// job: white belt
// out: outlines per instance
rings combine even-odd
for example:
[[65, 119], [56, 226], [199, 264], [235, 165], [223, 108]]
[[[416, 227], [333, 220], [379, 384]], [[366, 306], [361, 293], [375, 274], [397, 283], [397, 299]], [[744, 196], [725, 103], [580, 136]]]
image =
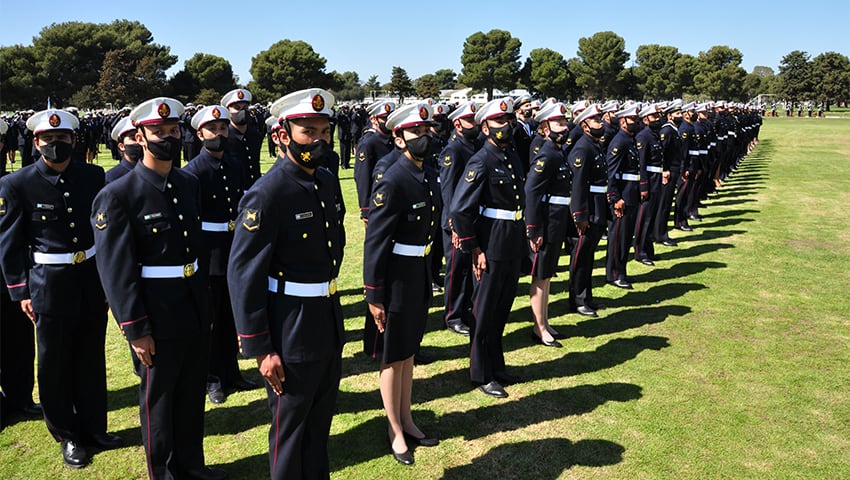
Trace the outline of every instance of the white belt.
[[423, 257], [429, 254], [431, 251], [432, 244], [424, 245], [412, 245], [395, 242], [392, 252], [397, 255], [413, 257]]
[[607, 186], [591, 185], [589, 187], [589, 192], [592, 193], [607, 193]]
[[722, 136], [718, 136], [718, 140], [723, 141], [724, 141], [728, 138], [727, 137], [726, 135]]
[[571, 197], [563, 196], [559, 196], [551, 195], [553, 196], [543, 197], [543, 201], [551, 204], [566, 205], [570, 205], [571, 201]]
[[663, 172], [663, 168], [662, 167], [654, 166], [648, 166], [646, 167], [647, 171], [655, 173], [661, 173]]
[[729, 131], [728, 134], [734, 137], [737, 137], [736, 132], [732, 131]]
[[707, 149], [705, 150], [699, 150], [699, 154], [702, 155], [706, 155], [708, 154], [708, 150]]
[[141, 278], [187, 278], [192, 276], [198, 271], [198, 260], [196, 259], [193, 263], [184, 265], [168, 266], [142, 266], [141, 273]]
[[78, 264], [82, 263], [88, 259], [94, 257], [96, 252], [96, 247], [93, 246], [86, 250], [70, 253], [52, 253], [34, 252], [33, 254], [34, 262], [40, 264], [58, 265], [61, 264]]
[[485, 208], [481, 211], [481, 215], [488, 218], [503, 220], [517, 221], [521, 219], [523, 214], [522, 210], [514, 211], [501, 209], [491, 208]]
[[203, 231], [214, 232], [225, 232], [234, 231], [235, 227], [235, 222], [236, 221], [232, 220], [227, 222], [202, 222], [201, 227]]
[[614, 178], [629, 181], [639, 181], [640, 179], [639, 175], [637, 174], [620, 173], [616, 173]]
[[688, 150], [688, 154], [690, 155], [697, 156], [701, 153], [700, 152], [699, 150]]
[[[286, 295], [301, 297], [328, 297], [337, 293], [337, 279], [333, 279], [329, 282], [309, 283], [304, 283], [284, 281], [283, 293]], [[268, 291], [277, 293], [279, 289], [279, 280], [268, 276]]]
[[716, 147], [716, 142], [710, 142], [710, 145], [708, 146], [712, 147]]

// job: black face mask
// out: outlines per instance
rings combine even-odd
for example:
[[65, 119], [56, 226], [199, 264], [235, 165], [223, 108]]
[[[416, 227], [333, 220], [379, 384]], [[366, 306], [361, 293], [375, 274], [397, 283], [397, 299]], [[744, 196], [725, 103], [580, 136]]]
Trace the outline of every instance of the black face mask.
[[629, 133], [633, 134], [637, 133], [640, 129], [641, 128], [639, 123], [635, 122], [631, 123], [627, 123], [626, 129]]
[[235, 125], [240, 125], [238, 126], [246, 125], [248, 122], [247, 110], [240, 110], [235, 113], [230, 115], [231, 122]]
[[649, 128], [654, 132], [659, 132], [663, 124], [662, 120], [658, 119], [660, 120], [656, 120], [649, 122]]
[[461, 127], [462, 136], [467, 140], [471, 142], [475, 141], [479, 137], [481, 130], [480, 126], [477, 125], [471, 128]]
[[165, 161], [175, 161], [179, 160], [182, 148], [182, 144], [179, 138], [169, 136], [157, 141], [147, 140], [147, 147], [156, 160]]
[[296, 163], [310, 169], [314, 169], [324, 165], [328, 153], [331, 149], [327, 141], [321, 140], [307, 144], [301, 144], [291, 139], [291, 133], [288, 148], [292, 154]]
[[565, 130], [560, 132], [549, 131], [548, 138], [558, 145], [564, 145], [569, 137], [569, 130]]
[[45, 144], [42, 144], [39, 149], [43, 157], [48, 161], [52, 163], [61, 163], [69, 159], [73, 150], [73, 146], [69, 143], [62, 141], [56, 141]]
[[509, 122], [509, 124], [496, 128], [489, 128], [489, 137], [494, 140], [497, 144], [501, 145], [505, 145], [509, 144], [512, 139], [512, 127]]
[[431, 137], [427, 135], [423, 135], [416, 138], [405, 141], [408, 152], [414, 157], [421, 160], [425, 158], [430, 153], [431, 147]]
[[222, 135], [216, 135], [216, 137], [212, 139], [204, 139], [203, 144], [206, 149], [212, 152], [220, 152], [224, 150], [227, 142], [227, 138]]
[[698, 114], [695, 113], [690, 116], [691, 123], [698, 120]]
[[137, 162], [142, 159], [143, 155], [143, 147], [139, 144], [124, 144], [125, 155], [132, 161]]
[[604, 137], [605, 130], [604, 126], [595, 128], [591, 127], [590, 128], [588, 124], [590, 135], [597, 139], [602, 139], [603, 135]]
[[378, 121], [379, 129], [382, 133], [386, 135], [389, 135], [393, 132], [388, 128], [386, 126], [386, 122], [384, 122]]
[[681, 124], [683, 121], [683, 117], [676, 117], [673, 119], [673, 123], [677, 126], [681, 125]]

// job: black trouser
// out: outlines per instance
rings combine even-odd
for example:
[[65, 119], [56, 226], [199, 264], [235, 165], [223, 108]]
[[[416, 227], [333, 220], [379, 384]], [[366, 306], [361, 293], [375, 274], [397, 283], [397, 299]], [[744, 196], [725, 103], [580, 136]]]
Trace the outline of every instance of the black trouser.
[[440, 276], [440, 272], [442, 267], [444, 254], [444, 239], [442, 235], [434, 235], [430, 256], [432, 281], [439, 286], [443, 286], [443, 280]]
[[51, 315], [36, 313], [36, 326], [38, 349], [38, 375], [39, 395], [48, 429], [57, 441], [65, 440], [82, 441], [87, 434], [101, 434], [106, 432], [107, 395], [105, 359], [106, 307], [105, 303], [101, 306], [81, 309], [85, 312], [63, 315]]
[[486, 384], [494, 380], [494, 374], [505, 372], [505, 364], [502, 339], [505, 326], [507, 322], [516, 293], [520, 270], [521, 258], [498, 262], [487, 258], [487, 269], [482, 272], [480, 281], [475, 281], [473, 307], [474, 322], [471, 330], [470, 373], [471, 381], [476, 384]]
[[614, 220], [608, 222], [608, 235], [606, 275], [606, 280], [610, 282], [617, 280], [627, 280], [627, 265], [629, 252], [631, 248], [635, 228], [638, 206], [625, 205], [623, 216], [618, 218], [612, 213]]
[[223, 387], [228, 386], [241, 379], [238, 361], [239, 350], [237, 336], [226, 277], [222, 276], [210, 276], [210, 284], [213, 303], [212, 307], [213, 315], [213, 329], [210, 336], [209, 374], [218, 377]]
[[[31, 406], [33, 402], [32, 394], [34, 385], [34, 372], [35, 344], [33, 325], [21, 309], [19, 302], [13, 302], [5, 291], [0, 293], [2, 305], [0, 312], [0, 385], [3, 391], [3, 408], [7, 410], [13, 410]], [[4, 410], [0, 415], [6, 415]]]
[[668, 182], [662, 185], [661, 189], [658, 210], [652, 230], [654, 238], [656, 242], [662, 242], [669, 239], [668, 230], [669, 232], [669, 222], [673, 199], [680, 176], [679, 172], [675, 170], [671, 170]]
[[205, 466], [203, 448], [205, 399], [209, 342], [208, 334], [184, 339], [155, 340], [156, 353], [153, 357], [153, 367], [143, 367], [139, 392], [141, 432], [147, 456], [149, 479], [164, 479], [179, 478], [188, 471], [201, 469]]
[[350, 168], [351, 150], [351, 145], [350, 141], [345, 142], [341, 141], [339, 143], [340, 153], [341, 167], [345, 169]]
[[693, 173], [691, 173], [687, 179], [683, 176], [680, 176], [675, 202], [674, 215], [674, 226], [688, 226], [688, 200], [693, 183], [692, 177]]
[[447, 327], [462, 323], [468, 326], [472, 324], [472, 312], [473, 278], [471, 267], [472, 258], [470, 254], [453, 247], [451, 240], [451, 233], [443, 229], [443, 242], [447, 246], [445, 251], [446, 267], [444, 295], [445, 305], [445, 323]]
[[636, 259], [650, 258], [655, 256], [653, 240], [655, 239], [653, 232], [653, 228], [660, 205], [661, 195], [661, 191], [652, 191], [648, 199], [640, 204], [637, 218], [635, 226], [634, 253]]
[[272, 417], [269, 433], [269, 464], [272, 479], [329, 479], [329, 469], [327, 445], [332, 418], [335, 410], [341, 371], [341, 358], [337, 356], [331, 359], [309, 362], [284, 362], [285, 379], [282, 395], [277, 395], [266, 381], [268, 404]]
[[592, 289], [592, 273], [595, 253], [605, 228], [602, 224], [590, 223], [584, 234], [579, 236], [572, 249], [570, 268], [570, 305], [587, 306], [593, 302]]

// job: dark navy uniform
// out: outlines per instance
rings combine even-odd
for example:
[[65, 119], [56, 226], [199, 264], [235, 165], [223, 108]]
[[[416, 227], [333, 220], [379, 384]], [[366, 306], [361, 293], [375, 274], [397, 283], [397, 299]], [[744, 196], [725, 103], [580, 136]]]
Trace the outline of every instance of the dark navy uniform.
[[473, 301], [474, 323], [471, 336], [470, 371], [471, 382], [486, 386], [505, 371], [502, 337], [516, 292], [522, 258], [527, 256], [528, 244], [525, 238], [525, 225], [522, 219], [522, 208], [525, 204], [523, 167], [513, 148], [501, 149], [488, 140], [484, 145], [468, 162], [465, 174], [455, 190], [451, 215], [454, 230], [460, 238], [462, 250], [472, 253], [477, 247], [486, 254], [487, 268], [482, 272], [480, 281], [475, 282]]
[[104, 346], [107, 314], [104, 293], [97, 273], [93, 233], [88, 222], [92, 201], [104, 184], [104, 171], [99, 167], [71, 160], [64, 172], [57, 172], [42, 159], [0, 179], [0, 261], [11, 300], [15, 302], [31, 299], [35, 316], [38, 347], [38, 375], [39, 393], [48, 429], [57, 441], [85, 441], [88, 434], [106, 433], [106, 379]]
[[4, 283], [0, 288], [0, 383], [3, 393], [0, 397], [0, 431], [8, 424], [8, 417], [12, 411], [32, 408], [33, 404], [35, 346], [34, 329], [32, 323], [22, 310], [18, 302], [13, 302]]
[[667, 183], [662, 185], [661, 189], [658, 212], [652, 229], [655, 242], [670, 242], [669, 231], [669, 223], [674, 195], [679, 181], [682, 162], [682, 142], [675, 124], [667, 121], [662, 127], [660, 134], [662, 149], [663, 164], [662, 168], [664, 172], [669, 172], [669, 177]]
[[336, 288], [336, 281], [342, 260], [344, 241], [336, 206], [335, 179], [327, 170], [320, 168], [311, 176], [287, 157], [279, 157], [276, 163], [245, 195], [242, 200], [228, 267], [228, 281], [242, 353], [250, 358], [274, 353], [281, 357], [286, 378], [281, 395], [275, 394], [267, 383], [269, 406], [273, 419], [269, 435], [271, 478], [328, 478], [329, 472], [326, 443], [335, 406], [341, 370], [341, 351], [344, 340], [343, 314]]
[[246, 130], [244, 135], [230, 123], [228, 130], [226, 153], [238, 161], [242, 168], [243, 190], [247, 191], [261, 176], [260, 163], [260, 153], [263, 136], [260, 132], [251, 125], [247, 125]]
[[208, 284], [208, 261], [201, 229], [199, 182], [195, 175], [173, 167], [165, 178], [139, 161], [132, 172], [107, 185], [93, 202], [91, 222], [94, 227], [99, 260], [98, 266], [115, 319], [129, 341], [151, 335], [155, 343], [156, 354], [152, 357], [153, 365], [142, 370], [139, 394], [142, 437], [146, 449], [149, 478], [158, 479], [204, 468], [203, 442], [204, 398], [212, 312]]
[[121, 158], [120, 163], [112, 168], [106, 172], [105, 177], [106, 183], [110, 183], [125, 175], [134, 169], [135, 163], [129, 161], [125, 158]]
[[468, 326], [473, 324], [472, 309], [473, 281], [471, 267], [471, 253], [453, 247], [449, 208], [452, 204], [455, 190], [465, 174], [468, 161], [481, 146], [479, 142], [471, 142], [455, 132], [444, 150], [439, 155], [440, 167], [440, 183], [443, 208], [441, 225], [443, 236], [443, 243], [446, 248], [445, 300], [445, 321], [447, 328], [462, 323]]
[[516, 121], [513, 131], [514, 145], [521, 162], [523, 166], [524, 172], [528, 172], [529, 168], [530, 154], [530, 148], [534, 132], [529, 125], [521, 121]]
[[[606, 158], [608, 169], [608, 201], [612, 211], [608, 227], [609, 235], [607, 253], [606, 280], [610, 282], [617, 280], [627, 281], [626, 267], [633, 238], [637, 213], [640, 202], [640, 165], [634, 137], [621, 129], [612, 140]], [[618, 218], [613, 211], [613, 205], [620, 199], [624, 200], [623, 216]]]
[[[688, 198], [694, 182], [691, 180], [695, 177], [699, 161], [699, 148], [693, 123], [683, 120], [678, 130], [681, 141], [682, 151], [681, 175], [677, 191], [674, 212], [674, 224], [676, 228], [690, 228], [688, 224]], [[683, 114], [687, 115], [690, 113], [686, 112]]]
[[573, 174], [570, 208], [574, 223], [589, 222], [588, 227], [575, 243], [572, 252], [570, 268], [570, 304], [593, 307], [594, 303], [592, 293], [592, 272], [595, 252], [606, 226], [610, 214], [606, 194], [608, 181], [606, 160], [601, 140], [597, 140], [585, 133], [576, 143], [567, 159]]
[[381, 134], [374, 131], [370, 131], [361, 138], [357, 145], [354, 174], [360, 211], [360, 218], [368, 218], [369, 205], [371, 200], [371, 191], [373, 184], [373, 174], [376, 162], [394, 149], [392, 138]]
[[208, 249], [210, 261], [209, 266], [210, 286], [213, 302], [214, 325], [211, 337], [209, 372], [220, 380], [222, 387], [226, 389], [243, 380], [237, 362], [238, 346], [232, 310], [226, 279], [226, 270], [232, 242], [239, 201], [242, 197], [242, 170], [233, 158], [225, 153], [220, 160], [205, 149], [183, 168], [197, 177], [200, 183], [201, 195], [201, 225], [203, 242]]
[[654, 131], [649, 127], [644, 127], [635, 137], [636, 146], [640, 163], [640, 192], [649, 192], [649, 197], [640, 203], [635, 227], [634, 250], [635, 260], [647, 259], [651, 260], [655, 258], [652, 228], [660, 207], [663, 166], [663, 150], [659, 133]]
[[562, 147], [551, 140], [547, 140], [532, 161], [525, 187], [526, 204], [525, 209], [528, 239], [543, 237], [543, 243], [537, 252], [533, 254], [531, 274], [536, 278], [545, 279], [555, 276], [562, 245], [567, 237], [578, 237], [575, 226], [569, 214], [570, 209], [572, 174]]
[[383, 336], [381, 362], [387, 364], [407, 359], [417, 352], [424, 333], [428, 310], [431, 302], [431, 249], [440, 216], [436, 171], [426, 166], [418, 167], [398, 150], [399, 158], [385, 173], [374, 189], [364, 247], [364, 280], [367, 303], [383, 304], [387, 314], [384, 334], [374, 333]]

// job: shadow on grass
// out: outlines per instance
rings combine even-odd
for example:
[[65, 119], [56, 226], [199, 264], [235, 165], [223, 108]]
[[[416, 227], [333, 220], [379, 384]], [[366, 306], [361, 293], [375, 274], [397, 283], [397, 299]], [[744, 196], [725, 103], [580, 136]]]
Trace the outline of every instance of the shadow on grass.
[[[697, 256], [720, 250], [735, 248], [734, 245], [727, 243], [703, 243], [683, 248], [681, 245], [688, 240], [702, 235], [702, 231], [700, 234], [695, 236], [685, 237], [684, 241], [680, 239], [680, 246], [669, 251], [662, 253], [657, 253], [661, 260], [661, 265], [657, 265], [663, 267], [665, 261], [680, 259], [692, 259]], [[728, 231], [724, 231], [719, 235], [711, 239], [721, 238], [727, 234], [733, 234]], [[746, 233], [743, 231], [738, 231], [738, 233]]]
[[756, 221], [752, 218], [724, 218], [714, 221], [707, 221], [707, 219], [702, 222], [697, 223], [694, 225], [700, 229], [716, 228], [737, 225], [743, 223]]
[[712, 200], [709, 205], [712, 207], [719, 206], [728, 206], [739, 205], [745, 203], [755, 202], [758, 200], [751, 198], [739, 198], [735, 199], [724, 200], [718, 201]]
[[[727, 264], [719, 262], [679, 262], [668, 268], [655, 268], [649, 272], [637, 275], [628, 275], [633, 283], [662, 282], [660, 281], [680, 278], [701, 272], [711, 268], [725, 268]], [[627, 296], [634, 295], [643, 296], [642, 292], [630, 291]], [[666, 288], [666, 286], [661, 286], [661, 288]], [[638, 304], [647, 304], [645, 302]]]
[[132, 378], [137, 382], [133, 384], [116, 390], [108, 390], [107, 395], [107, 405], [109, 411], [118, 410], [130, 407], [139, 407], [139, 378], [134, 375]]
[[[612, 312], [613, 313], [594, 319], [585, 320], [572, 325], [558, 327], [559, 332], [572, 338], [578, 337], [589, 338], [621, 332], [651, 324], [661, 323], [671, 316], [681, 317], [693, 311], [690, 307], [679, 305], [668, 305], [670, 306], [636, 308], [632, 309]], [[700, 289], [706, 287], [699, 285]]]
[[732, 209], [716, 211], [713, 209], [709, 211], [702, 215], [704, 220], [708, 219], [723, 218], [732, 217], [747, 216], [747, 214], [760, 213], [760, 210], [748, 209]]
[[[498, 479], [526, 479], [531, 478], [543, 480], [560, 478], [566, 470], [578, 465], [591, 467], [613, 465], [622, 461], [625, 450], [621, 445], [607, 440], [580, 440], [575, 442], [562, 438], [549, 438], [501, 445], [490, 450], [485, 454], [473, 460], [471, 464], [451, 468], [445, 471], [442, 480], [462, 480], [491, 477], [494, 471], [498, 472]], [[505, 469], [504, 465], [511, 465], [510, 471]]]
[[234, 434], [246, 431], [258, 426], [270, 424], [271, 416], [268, 407], [267, 396], [263, 394], [262, 398], [254, 400], [246, 405], [236, 406], [230, 406], [226, 403], [207, 410], [205, 414], [205, 435], [221, 435]]
[[252, 480], [265, 478], [269, 478], [269, 457], [267, 453], [262, 453], [240, 458], [226, 463], [216, 464], [210, 464], [207, 466], [219, 468], [227, 472], [230, 480]]

